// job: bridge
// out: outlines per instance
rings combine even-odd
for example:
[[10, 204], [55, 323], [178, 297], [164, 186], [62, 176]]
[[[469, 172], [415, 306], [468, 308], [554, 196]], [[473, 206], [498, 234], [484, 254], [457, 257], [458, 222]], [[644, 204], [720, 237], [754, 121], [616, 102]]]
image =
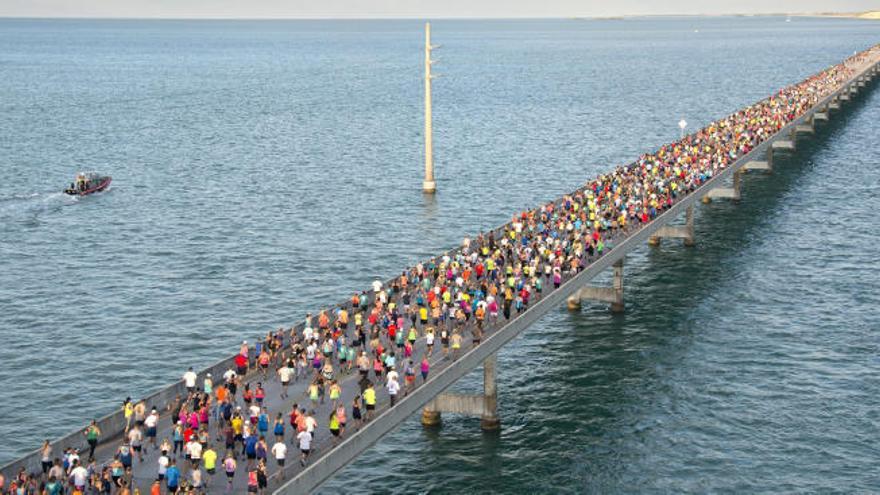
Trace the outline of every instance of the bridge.
[[[443, 358], [437, 350], [429, 356], [430, 376], [390, 406], [388, 394], [379, 386], [376, 416], [357, 429], [351, 422], [342, 438], [331, 436], [324, 420], [330, 413], [330, 403], [314, 406], [319, 423], [313, 444], [314, 450], [305, 467], [299, 466], [296, 445], [288, 440], [290, 447], [287, 466], [280, 470], [271, 459], [268, 465], [269, 488], [280, 494], [298, 494], [311, 492], [402, 422], [421, 412], [422, 423], [429, 426], [439, 425], [443, 412], [480, 416], [482, 429], [499, 429], [495, 374], [496, 352], [548, 312], [564, 304], [576, 311], [585, 300], [598, 300], [610, 305], [611, 311], [625, 311], [624, 264], [628, 253], [646, 243], [657, 245], [664, 239], [681, 239], [686, 246], [694, 245], [693, 208], [697, 203], [723, 199], [740, 200], [741, 174], [750, 171], [772, 171], [776, 154], [796, 152], [798, 136], [815, 134], [817, 123], [829, 120], [866, 89], [873, 87], [880, 65], [880, 50], [874, 48], [846, 61], [852, 74], [772, 134], [764, 137], [746, 152], [737, 154], [725, 167], [690, 191], [684, 191], [649, 221], [628, 223], [604, 237], [605, 250], [586, 256], [580, 269], [562, 273], [559, 287], [548, 284], [523, 311], [506, 317], [499, 316], [496, 323], [487, 325], [478, 344], [466, 340], [453, 358]], [[96, 421], [103, 434], [95, 455], [98, 465], [109, 462], [122, 440], [126, 421], [121, 411], [116, 411]], [[167, 412], [170, 403], [188, 394], [181, 380], [141, 400], [147, 407], [156, 406], [161, 412], [158, 439], [171, 438], [172, 423]], [[289, 398], [280, 399], [281, 386], [276, 378], [265, 380], [267, 402], [272, 418], [279, 412], [286, 414], [295, 402], [305, 406], [307, 380], [294, 383], [290, 388]], [[158, 452], [151, 447], [141, 462], [135, 462], [129, 479], [144, 492], [156, 477]], [[482, 365], [484, 390], [478, 395], [453, 394], [446, 392], [455, 382]], [[1, 467], [0, 472], [10, 481], [19, 471], [40, 472], [41, 453], [37, 450]], [[55, 458], [68, 448], [88, 449], [81, 429], [51, 443]], [[359, 392], [358, 372], [337, 375], [342, 388], [341, 402], [348, 405]], [[228, 370], [234, 368], [234, 356], [198, 372], [200, 382], [209, 372], [217, 381]], [[600, 273], [613, 268], [612, 287], [592, 287], [587, 284]], [[219, 473], [209, 479], [208, 492], [226, 490], [226, 477]], [[242, 462], [232, 484], [236, 493], [244, 492], [247, 476], [241, 470]], [[425, 338], [421, 334], [414, 347], [414, 357], [426, 352]], [[251, 384], [263, 379], [257, 371], [249, 371], [245, 378]], [[357, 309], [349, 301], [335, 306], [352, 312]], [[497, 239], [504, 235], [506, 225], [493, 231]], [[453, 256], [463, 253], [460, 247], [440, 256]], [[461, 328], [472, 331], [475, 325], [472, 318]], [[215, 447], [221, 459], [225, 453], [221, 443]], [[397, 280], [384, 281], [383, 287], [391, 287]], [[561, 198], [552, 204], [559, 208], [564, 204]], [[294, 328], [302, 333], [304, 323]]]

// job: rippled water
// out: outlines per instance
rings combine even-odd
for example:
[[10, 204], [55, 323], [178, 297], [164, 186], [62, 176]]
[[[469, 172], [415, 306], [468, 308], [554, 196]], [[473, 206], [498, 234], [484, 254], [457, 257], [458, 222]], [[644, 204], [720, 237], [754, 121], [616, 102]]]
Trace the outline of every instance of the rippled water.
[[[840, 20], [759, 18], [609, 20], [605, 21], [437, 21], [434, 28], [440, 77], [435, 83], [435, 139], [439, 193], [434, 201], [421, 195], [420, 21], [280, 22], [0, 21], [0, 167], [5, 172], [0, 204], [0, 346], [0, 461], [8, 460], [111, 409], [126, 395], [138, 396], [167, 384], [189, 365], [202, 366], [234, 351], [236, 341], [298, 319], [304, 314], [458, 242], [463, 236], [505, 221], [515, 211], [572, 189], [589, 177], [677, 137], [680, 117], [696, 128], [879, 41], [880, 23]], [[535, 492], [878, 491], [878, 330], [880, 326], [876, 157], [880, 96], [874, 93], [837, 118], [770, 175], [750, 174], [740, 204], [717, 202], [697, 210], [698, 247], [686, 249], [673, 242], [633, 253], [626, 268], [627, 314], [613, 317], [601, 305], [550, 314], [499, 355], [500, 435], [483, 435], [475, 419], [447, 416], [440, 431], [424, 431], [415, 417], [326, 484], [324, 491], [423, 492]], [[79, 168], [94, 168], [115, 177], [111, 193], [77, 200], [58, 193]], [[480, 385], [477, 373], [459, 385], [468, 390]]]

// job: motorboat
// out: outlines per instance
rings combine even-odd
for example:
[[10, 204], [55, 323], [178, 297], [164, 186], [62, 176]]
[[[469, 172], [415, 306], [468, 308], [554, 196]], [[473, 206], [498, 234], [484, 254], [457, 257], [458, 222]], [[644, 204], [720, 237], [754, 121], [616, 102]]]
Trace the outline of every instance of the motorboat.
[[64, 192], [69, 195], [77, 195], [82, 196], [103, 191], [109, 187], [112, 177], [108, 176], [103, 176], [95, 172], [79, 172], [74, 181]]

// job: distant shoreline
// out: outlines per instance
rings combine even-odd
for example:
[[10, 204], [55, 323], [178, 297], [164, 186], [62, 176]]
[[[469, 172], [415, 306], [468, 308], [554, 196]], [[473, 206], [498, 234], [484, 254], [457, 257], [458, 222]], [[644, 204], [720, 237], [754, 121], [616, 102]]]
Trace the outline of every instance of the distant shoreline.
[[844, 13], [831, 13], [833, 12], [825, 13], [801, 14], [798, 16], [821, 17], [850, 18], [870, 20], [880, 20], [880, 11], [865, 11], [867, 12]]
[[864, 19], [862, 20], [880, 20], [880, 11], [864, 11], [862, 12], [826, 12], [804, 13], [738, 13], [716, 14], [636, 14], [613, 16], [576, 16], [571, 19], [577, 20], [624, 20], [634, 18], [657, 17], [808, 17], [831, 18]]
[[866, 11], [849, 13], [839, 12], [791, 13], [780, 12], [772, 13], [739, 13], [693, 14], [674, 13], [666, 14], [645, 14], [553, 16], [494, 17], [472, 16], [468, 17], [444, 16], [349, 16], [326, 17], [320, 16], [235, 17], [231, 16], [184, 16], [176, 17], [154, 16], [133, 17], [121, 16], [11, 16], [0, 15], [0, 20], [115, 20], [138, 21], [156, 20], [173, 21], [308, 21], [321, 20], [355, 21], [364, 20], [474, 20], [548, 20], [559, 19], [599, 21], [619, 21], [642, 18], [709, 18], [732, 17], [790, 17], [843, 18], [849, 19], [880, 20], [880, 11]]

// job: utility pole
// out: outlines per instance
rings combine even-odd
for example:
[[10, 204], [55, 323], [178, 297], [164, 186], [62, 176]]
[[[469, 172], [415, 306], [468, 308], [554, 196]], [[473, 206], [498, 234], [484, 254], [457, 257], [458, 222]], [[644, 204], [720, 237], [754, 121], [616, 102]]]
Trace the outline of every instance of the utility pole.
[[432, 61], [431, 56], [430, 23], [426, 23], [425, 28], [425, 66], [424, 70], [425, 100], [425, 116], [424, 126], [425, 148], [425, 177], [423, 183], [423, 193], [432, 194], [436, 192], [436, 184], [434, 178], [433, 149], [432, 136], [432, 117], [431, 68]]

